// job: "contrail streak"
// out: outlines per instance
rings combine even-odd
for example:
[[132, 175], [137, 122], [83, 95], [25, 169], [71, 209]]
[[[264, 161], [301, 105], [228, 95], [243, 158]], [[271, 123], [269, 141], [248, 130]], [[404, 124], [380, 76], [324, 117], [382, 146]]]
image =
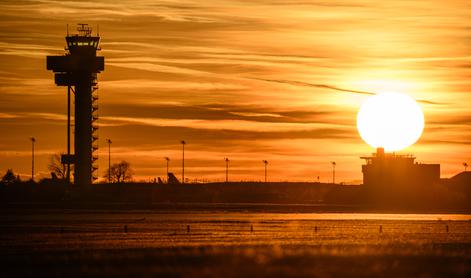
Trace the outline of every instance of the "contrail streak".
[[[368, 95], [376, 95], [377, 93], [370, 92], [366, 91], [347, 89], [334, 86], [326, 84], [316, 84], [298, 81], [286, 80], [269, 79], [257, 78], [250, 78], [249, 76], [249, 79], [257, 80], [261, 81], [277, 83], [293, 85], [293, 86], [310, 87], [320, 88], [338, 91], [340, 92], [344, 92], [357, 94]], [[427, 100], [417, 100], [418, 102], [428, 104], [437, 105], [441, 105], [446, 104]]]

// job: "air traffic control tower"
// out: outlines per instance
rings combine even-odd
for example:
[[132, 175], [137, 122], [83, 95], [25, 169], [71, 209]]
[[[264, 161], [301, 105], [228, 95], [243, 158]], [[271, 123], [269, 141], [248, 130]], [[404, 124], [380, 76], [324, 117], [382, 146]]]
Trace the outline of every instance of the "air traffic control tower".
[[[90, 185], [94, 180], [98, 178], [97, 173], [98, 168], [95, 164], [98, 158], [96, 154], [98, 147], [98, 138], [97, 134], [98, 126], [95, 124], [98, 118], [97, 113], [97, 74], [104, 70], [104, 57], [96, 56], [99, 47], [100, 35], [93, 36], [91, 27], [86, 24], [78, 24], [77, 33], [72, 35], [67, 34], [66, 39], [67, 46], [65, 55], [61, 56], [47, 56], [47, 70], [52, 70], [55, 74], [55, 84], [59, 86], [66, 86], [68, 95], [67, 154], [62, 156], [62, 163], [67, 165], [67, 182], [70, 182], [70, 165], [74, 163], [74, 185]], [[75, 104], [74, 111], [74, 155], [70, 151], [70, 101], [71, 91], [74, 95], [74, 100]]]

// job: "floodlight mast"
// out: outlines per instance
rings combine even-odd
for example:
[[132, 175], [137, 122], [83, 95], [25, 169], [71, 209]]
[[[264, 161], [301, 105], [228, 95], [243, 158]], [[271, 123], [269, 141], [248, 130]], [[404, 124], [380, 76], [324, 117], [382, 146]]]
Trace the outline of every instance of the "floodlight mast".
[[186, 141], [184, 140], [181, 141], [182, 147], [182, 184], [186, 183], [185, 182], [185, 149]]
[[166, 171], [167, 181], [168, 179], [169, 170], [169, 166], [170, 158], [168, 157], [164, 157], [164, 158], [166, 161]]
[[111, 183], [111, 146], [112, 142], [111, 139], [108, 138], [106, 141], [107, 141], [108, 147], [108, 183]]
[[335, 172], [336, 162], [334, 161], [331, 162], [332, 166], [332, 180], [333, 182], [331, 183], [335, 184]]
[[225, 164], [226, 168], [226, 174], [225, 172], [226, 176], [226, 182], [227, 184], [229, 180], [228, 179], [229, 163], [230, 159], [229, 161], [229, 158], [225, 157], [227, 158], [224, 158], [226, 165]]
[[34, 177], [35, 169], [34, 171], [35, 161], [35, 148], [36, 138], [34, 137], [30, 137], [30, 141], [32, 142], [32, 159], [31, 176], [31, 181], [35, 182], [34, 181]]
[[264, 169], [265, 179], [265, 183], [267, 183], [267, 169], [268, 161], [266, 160], [262, 160], [262, 161], [264, 164]]
[[[104, 57], [96, 56], [96, 52], [101, 49], [99, 47], [100, 36], [92, 36], [92, 28], [86, 24], [80, 23], [77, 29], [77, 34], [67, 34], [66, 39], [67, 46], [66, 49], [67, 53], [63, 56], [47, 56], [47, 69], [52, 70], [55, 74], [55, 82], [57, 86], [68, 86], [68, 95], [71, 90], [74, 94], [75, 109], [74, 140], [74, 155], [70, 154], [70, 139], [68, 135], [68, 153], [61, 158], [62, 162], [67, 165], [68, 172], [70, 172], [70, 164], [74, 164], [74, 185], [88, 185], [97, 179], [97, 168], [96, 163], [98, 158], [96, 154], [98, 147], [98, 128], [97, 123], [98, 117], [97, 113], [98, 107], [97, 102], [98, 98], [97, 91], [97, 74], [104, 70]], [[68, 107], [68, 133], [70, 135], [70, 107]], [[70, 102], [69, 98], [68, 106]]]

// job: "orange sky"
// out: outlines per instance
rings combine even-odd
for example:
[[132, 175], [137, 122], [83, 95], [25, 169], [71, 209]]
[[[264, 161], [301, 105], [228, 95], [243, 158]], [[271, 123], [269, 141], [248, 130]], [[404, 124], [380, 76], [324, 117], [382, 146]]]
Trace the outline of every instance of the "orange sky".
[[45, 56], [64, 54], [66, 24], [87, 23], [100, 25], [102, 54], [106, 57], [105, 71], [99, 76], [100, 114], [100, 174], [107, 168], [106, 138], [112, 138], [113, 161], [125, 159], [132, 164], [138, 180], [165, 175], [165, 156], [171, 157], [170, 170], [180, 177], [181, 151], [180, 140], [186, 139], [186, 177], [224, 180], [224, 157], [230, 157], [230, 179], [235, 180], [263, 180], [263, 159], [269, 160], [269, 180], [315, 181], [318, 175], [321, 181], [331, 182], [331, 161], [337, 161], [337, 181], [358, 182], [362, 178], [360, 156], [374, 151], [359, 138], [355, 124], [358, 108], [367, 95], [348, 91], [386, 92], [391, 91], [406, 93], [419, 100], [425, 115], [426, 126], [422, 138], [403, 153], [414, 153], [422, 163], [442, 163], [442, 176], [449, 177], [463, 170], [462, 162], [471, 162], [471, 3], [466, 1], [133, 1], [14, 1], [0, 2], [0, 172], [12, 168], [26, 178], [30, 173], [30, 135], [37, 138], [37, 178], [47, 176], [47, 161], [51, 154], [65, 151], [66, 89], [54, 85], [52, 73], [45, 69]]

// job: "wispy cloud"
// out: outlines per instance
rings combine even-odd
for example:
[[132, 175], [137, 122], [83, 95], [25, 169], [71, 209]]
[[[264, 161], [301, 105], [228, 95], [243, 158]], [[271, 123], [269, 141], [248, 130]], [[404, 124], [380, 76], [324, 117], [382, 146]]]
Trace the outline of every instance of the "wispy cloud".
[[248, 131], [257, 132], [289, 132], [314, 130], [322, 128], [332, 127], [332, 123], [328, 125], [320, 123], [294, 123], [272, 122], [261, 122], [245, 120], [209, 120], [183, 119], [144, 118], [136, 117], [106, 117], [102, 117], [103, 120], [114, 121], [162, 127], [183, 127], [199, 129], [218, 130]]

